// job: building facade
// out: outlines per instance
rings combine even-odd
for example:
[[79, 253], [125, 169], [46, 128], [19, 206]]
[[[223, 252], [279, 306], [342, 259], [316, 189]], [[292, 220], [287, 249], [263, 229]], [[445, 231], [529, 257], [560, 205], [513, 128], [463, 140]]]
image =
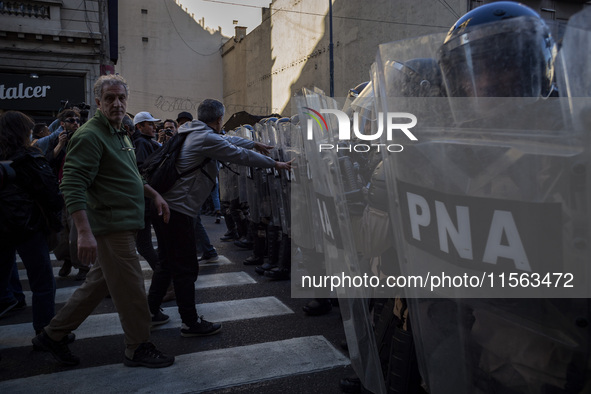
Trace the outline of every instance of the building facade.
[[100, 75], [113, 71], [113, 63], [117, 61], [117, 52], [111, 49], [117, 47], [117, 1], [80, 0], [70, 0], [24, 1], [0, 2], [0, 113], [9, 110], [20, 110], [31, 116], [37, 121], [50, 123], [64, 105], [87, 103], [92, 107], [91, 112], [95, 108], [92, 90], [93, 83]]
[[119, 1], [119, 27], [120, 35], [118, 51], [118, 60], [115, 70], [127, 80], [130, 88], [130, 96], [128, 104], [128, 112], [132, 114], [142, 111], [148, 111], [158, 118], [165, 119], [176, 119], [179, 112], [187, 111], [196, 116], [197, 107], [204, 98], [222, 99], [222, 91], [223, 81], [221, 47], [228, 38], [223, 36], [220, 31], [207, 28], [175, 0], [147, 0], [143, 1]]

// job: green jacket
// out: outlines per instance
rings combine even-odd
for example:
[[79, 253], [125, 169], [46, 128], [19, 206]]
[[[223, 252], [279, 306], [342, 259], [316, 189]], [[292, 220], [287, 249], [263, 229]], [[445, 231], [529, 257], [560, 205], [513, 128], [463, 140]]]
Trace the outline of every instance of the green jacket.
[[143, 181], [138, 171], [134, 152], [130, 141], [124, 130], [115, 130], [98, 109], [94, 116], [76, 131], [69, 142], [63, 172], [63, 178], [60, 187], [65, 199], [68, 212], [72, 213], [79, 210], [86, 210], [93, 233], [99, 235], [131, 230], [138, 230], [144, 227], [144, 200]]

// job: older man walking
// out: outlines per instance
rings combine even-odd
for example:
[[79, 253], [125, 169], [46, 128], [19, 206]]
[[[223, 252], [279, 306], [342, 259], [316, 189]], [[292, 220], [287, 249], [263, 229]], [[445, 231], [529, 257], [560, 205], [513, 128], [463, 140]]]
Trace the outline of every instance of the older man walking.
[[78, 231], [78, 257], [82, 263], [92, 265], [86, 280], [73, 294], [64, 306], [38, 336], [32, 339], [34, 344], [52, 353], [57, 360], [66, 365], [76, 365], [81, 361], [70, 352], [67, 343], [68, 334], [77, 328], [93, 311], [109, 293], [119, 315], [125, 338], [125, 351], [124, 364], [131, 367], [140, 366], [155, 368], [173, 365], [174, 357], [163, 354], [149, 342], [151, 319], [146, 297], [143, 276], [135, 248], [135, 233], [144, 226], [144, 195], [152, 199], [163, 222], [168, 222], [169, 212], [167, 204], [157, 192], [143, 182], [138, 170], [132, 144], [121, 124], [125, 115], [129, 90], [126, 81], [119, 75], [108, 75], [99, 77], [94, 86], [95, 99], [98, 109], [94, 117], [84, 124], [70, 140], [64, 168], [64, 174], [61, 186], [68, 210], [72, 215]]

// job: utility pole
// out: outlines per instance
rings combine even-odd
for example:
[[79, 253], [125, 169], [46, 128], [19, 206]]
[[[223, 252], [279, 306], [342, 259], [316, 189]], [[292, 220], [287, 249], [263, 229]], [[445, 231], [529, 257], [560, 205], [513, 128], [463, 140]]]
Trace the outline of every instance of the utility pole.
[[329, 0], [329, 57], [330, 81], [330, 97], [334, 97], [334, 69], [333, 48], [333, 37], [332, 4], [332, 0]]

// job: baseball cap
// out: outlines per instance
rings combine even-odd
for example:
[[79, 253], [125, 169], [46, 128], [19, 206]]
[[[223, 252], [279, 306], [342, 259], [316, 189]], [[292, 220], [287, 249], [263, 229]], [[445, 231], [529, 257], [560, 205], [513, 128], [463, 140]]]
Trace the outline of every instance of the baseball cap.
[[178, 121], [183, 118], [189, 119], [189, 121], [192, 121], [193, 119], [193, 117], [191, 113], [187, 112], [183, 112], [179, 113], [176, 120]]
[[161, 120], [155, 118], [148, 112], [143, 111], [145, 112], [140, 112], [136, 114], [133, 120], [134, 126], [140, 123], [145, 121], [154, 122], [158, 122]]

